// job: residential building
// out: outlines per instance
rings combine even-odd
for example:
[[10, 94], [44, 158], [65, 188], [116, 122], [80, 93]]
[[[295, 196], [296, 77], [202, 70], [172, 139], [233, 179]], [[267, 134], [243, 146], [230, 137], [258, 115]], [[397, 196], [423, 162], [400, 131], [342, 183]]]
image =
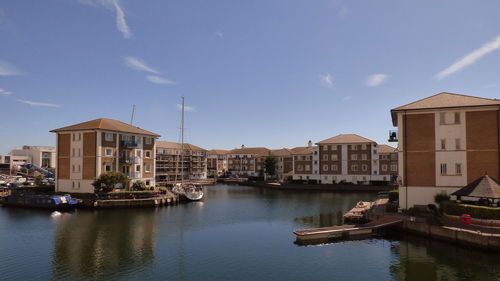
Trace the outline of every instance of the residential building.
[[264, 160], [266, 156], [270, 155], [271, 150], [263, 147], [255, 147], [247, 148], [243, 146], [238, 149], [234, 149], [228, 152], [227, 156], [228, 162], [228, 172], [233, 176], [258, 176], [264, 174]]
[[383, 144], [378, 145], [379, 163], [379, 173], [382, 177], [382, 181], [389, 181], [394, 183], [397, 182], [397, 178], [399, 174], [398, 169], [399, 171], [398, 164], [398, 153], [396, 148]]
[[391, 140], [399, 140], [399, 168], [401, 179], [399, 198], [400, 207], [405, 208], [433, 203], [435, 194], [442, 192], [451, 193], [486, 174], [495, 180], [499, 180], [500, 170], [500, 100], [461, 95], [443, 92], [393, 109], [391, 111], [393, 125], [397, 127], [397, 137], [392, 136]]
[[319, 171], [316, 169], [315, 171], [314, 159], [313, 155], [315, 150], [313, 146], [310, 145], [306, 147], [296, 147], [291, 149], [293, 157], [293, 180], [315, 180], [319, 181]]
[[[281, 149], [271, 150], [271, 155], [276, 158], [277, 162], [276, 163], [276, 175], [278, 179], [282, 180], [292, 176], [293, 174], [293, 157], [291, 149], [283, 148]], [[268, 156], [264, 156], [264, 161], [265, 159]]]
[[207, 179], [207, 150], [191, 144], [185, 143], [182, 147], [181, 143], [161, 141], [156, 141], [156, 180], [159, 185], [164, 185], [170, 182], [174, 182], [184, 180]]
[[213, 149], [207, 152], [207, 165], [208, 175], [213, 176], [217, 176], [217, 177], [225, 175], [228, 170], [228, 161], [227, 156], [228, 150], [221, 150]]
[[92, 183], [96, 177], [107, 171], [117, 171], [122, 172], [130, 178], [132, 183], [139, 180], [150, 186], [155, 186], [155, 149], [156, 139], [159, 135], [117, 120], [102, 118], [57, 129], [50, 131], [56, 133], [56, 148], [57, 152], [56, 175], [56, 191], [61, 192], [84, 193], [94, 193]]
[[55, 169], [56, 163], [56, 148], [51, 146], [31, 146], [25, 145], [21, 149], [17, 149], [11, 150], [10, 154], [12, 161], [17, 157], [22, 157], [18, 159], [26, 159], [26, 163], [34, 164], [43, 168], [51, 168]]
[[380, 176], [379, 169], [379, 163], [378, 146], [376, 142], [355, 134], [341, 134], [331, 138], [323, 140], [317, 143], [319, 154], [319, 169], [321, 183], [336, 183], [340, 182], [367, 183], [371, 181], [380, 181], [384, 178]]

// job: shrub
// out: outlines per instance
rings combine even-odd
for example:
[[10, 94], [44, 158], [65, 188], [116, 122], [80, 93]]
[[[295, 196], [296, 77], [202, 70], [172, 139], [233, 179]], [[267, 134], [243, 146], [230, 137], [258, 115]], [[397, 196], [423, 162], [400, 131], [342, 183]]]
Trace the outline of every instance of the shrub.
[[147, 188], [144, 182], [140, 181], [135, 181], [132, 186], [132, 190], [142, 191], [147, 190]]
[[390, 202], [394, 202], [399, 200], [399, 190], [392, 190], [388, 192], [388, 197]]
[[443, 192], [436, 194], [434, 197], [434, 202], [441, 206], [441, 203], [450, 200], [450, 196], [444, 192]]
[[456, 204], [458, 203], [447, 201], [449, 202], [443, 202], [442, 206], [443, 210], [446, 214], [459, 216], [463, 214], [467, 214], [471, 215], [471, 217], [479, 219], [485, 219], [500, 220], [500, 207], [492, 207], [472, 205], [462, 204]]
[[114, 189], [119, 186], [125, 187], [128, 186], [129, 180], [129, 178], [124, 174], [120, 172], [109, 171], [100, 175], [92, 184], [95, 188], [95, 192], [110, 192]]

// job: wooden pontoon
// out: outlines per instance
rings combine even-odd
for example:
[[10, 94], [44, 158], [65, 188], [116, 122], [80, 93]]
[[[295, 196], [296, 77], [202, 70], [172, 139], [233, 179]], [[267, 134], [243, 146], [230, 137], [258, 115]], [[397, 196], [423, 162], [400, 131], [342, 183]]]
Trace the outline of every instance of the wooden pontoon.
[[373, 234], [374, 230], [380, 228], [395, 224], [403, 222], [400, 218], [385, 217], [368, 223], [357, 225], [347, 225], [318, 228], [303, 230], [295, 230], [294, 233], [298, 241], [325, 240], [337, 238], [350, 237], [362, 235], [368, 235]]

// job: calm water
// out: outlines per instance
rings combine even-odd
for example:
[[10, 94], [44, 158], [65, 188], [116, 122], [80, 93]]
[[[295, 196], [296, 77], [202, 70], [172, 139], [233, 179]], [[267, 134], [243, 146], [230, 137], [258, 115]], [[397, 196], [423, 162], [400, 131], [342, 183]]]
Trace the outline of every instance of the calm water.
[[369, 194], [277, 191], [250, 187], [218, 185], [207, 188], [205, 201], [154, 209], [141, 209], [90, 211], [81, 210], [61, 214], [32, 210], [0, 208], [0, 280], [7, 280], [302, 280], [500, 280], [500, 256], [455, 247], [449, 244], [412, 237], [362, 240], [306, 247], [295, 245], [292, 230], [300, 228], [327, 226], [341, 223], [342, 214], [360, 200], [371, 200], [375, 195]]

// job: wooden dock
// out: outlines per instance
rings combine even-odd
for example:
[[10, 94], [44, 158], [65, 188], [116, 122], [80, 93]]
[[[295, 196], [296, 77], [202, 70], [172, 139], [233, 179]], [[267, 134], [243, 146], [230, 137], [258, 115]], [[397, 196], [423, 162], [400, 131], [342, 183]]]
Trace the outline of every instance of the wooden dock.
[[374, 230], [384, 227], [400, 223], [403, 221], [399, 218], [385, 217], [368, 223], [356, 225], [345, 225], [311, 229], [303, 230], [295, 230], [294, 233], [298, 241], [326, 240], [338, 238], [353, 237], [363, 235], [370, 235], [374, 233]]

